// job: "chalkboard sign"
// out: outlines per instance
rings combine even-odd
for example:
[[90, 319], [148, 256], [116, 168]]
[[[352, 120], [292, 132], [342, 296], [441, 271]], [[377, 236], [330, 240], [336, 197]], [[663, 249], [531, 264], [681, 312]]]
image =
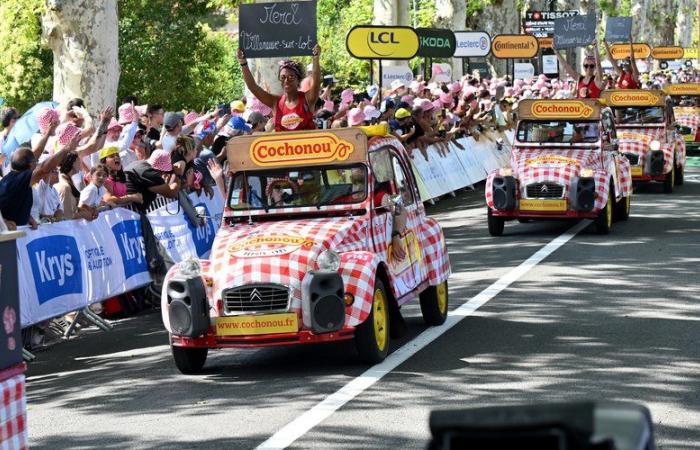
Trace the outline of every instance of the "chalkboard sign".
[[629, 42], [632, 28], [632, 17], [609, 17], [606, 24], [605, 40], [610, 43], [617, 42]]
[[456, 42], [455, 35], [451, 30], [432, 28], [417, 28], [415, 31], [419, 38], [419, 48], [417, 56], [437, 58], [448, 58], [454, 55], [456, 47]]
[[239, 12], [239, 46], [244, 50], [246, 57], [270, 57], [310, 55], [317, 42], [316, 0], [309, 1], [270, 3], [241, 4]]
[[596, 30], [597, 20], [594, 14], [576, 16], [559, 18], [554, 20], [554, 45], [556, 49], [562, 49], [580, 47], [591, 45], [596, 38]]

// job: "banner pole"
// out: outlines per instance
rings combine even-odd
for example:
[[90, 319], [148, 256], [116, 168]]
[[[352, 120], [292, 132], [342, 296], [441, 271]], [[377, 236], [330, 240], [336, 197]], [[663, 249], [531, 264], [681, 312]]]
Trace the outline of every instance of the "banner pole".
[[370, 64], [370, 85], [374, 84], [374, 60], [372, 59], [369, 60]]
[[379, 91], [378, 89], [379, 97], [379, 104], [381, 108], [381, 104], [383, 97], [382, 84], [383, 86], [383, 69], [382, 64], [383, 60], [379, 59], [378, 62], [379, 66], [378, 67]]

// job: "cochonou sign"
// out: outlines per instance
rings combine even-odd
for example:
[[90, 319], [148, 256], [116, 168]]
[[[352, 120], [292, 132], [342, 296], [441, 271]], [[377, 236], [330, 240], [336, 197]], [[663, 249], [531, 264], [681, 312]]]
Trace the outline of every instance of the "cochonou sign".
[[456, 46], [455, 34], [451, 30], [432, 28], [417, 28], [415, 31], [419, 39], [419, 45], [418, 56], [437, 58], [445, 58], [454, 56]]

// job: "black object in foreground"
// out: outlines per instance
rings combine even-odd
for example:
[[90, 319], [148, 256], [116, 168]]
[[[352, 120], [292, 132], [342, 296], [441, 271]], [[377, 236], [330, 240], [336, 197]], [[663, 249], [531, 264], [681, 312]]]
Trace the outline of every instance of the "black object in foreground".
[[430, 418], [430, 427], [433, 438], [428, 446], [428, 450], [498, 450], [503, 449], [532, 450], [655, 450], [651, 415], [646, 407], [632, 403], [614, 402], [572, 402], [544, 404], [478, 408], [458, 410], [432, 411]]

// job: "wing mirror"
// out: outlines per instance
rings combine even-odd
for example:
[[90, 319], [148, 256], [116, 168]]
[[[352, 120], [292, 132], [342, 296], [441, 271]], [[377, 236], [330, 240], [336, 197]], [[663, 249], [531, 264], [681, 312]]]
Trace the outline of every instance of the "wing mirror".
[[616, 152], [620, 151], [619, 150], [619, 140], [617, 139], [612, 139], [611, 141], [613, 146], [613, 150]]

